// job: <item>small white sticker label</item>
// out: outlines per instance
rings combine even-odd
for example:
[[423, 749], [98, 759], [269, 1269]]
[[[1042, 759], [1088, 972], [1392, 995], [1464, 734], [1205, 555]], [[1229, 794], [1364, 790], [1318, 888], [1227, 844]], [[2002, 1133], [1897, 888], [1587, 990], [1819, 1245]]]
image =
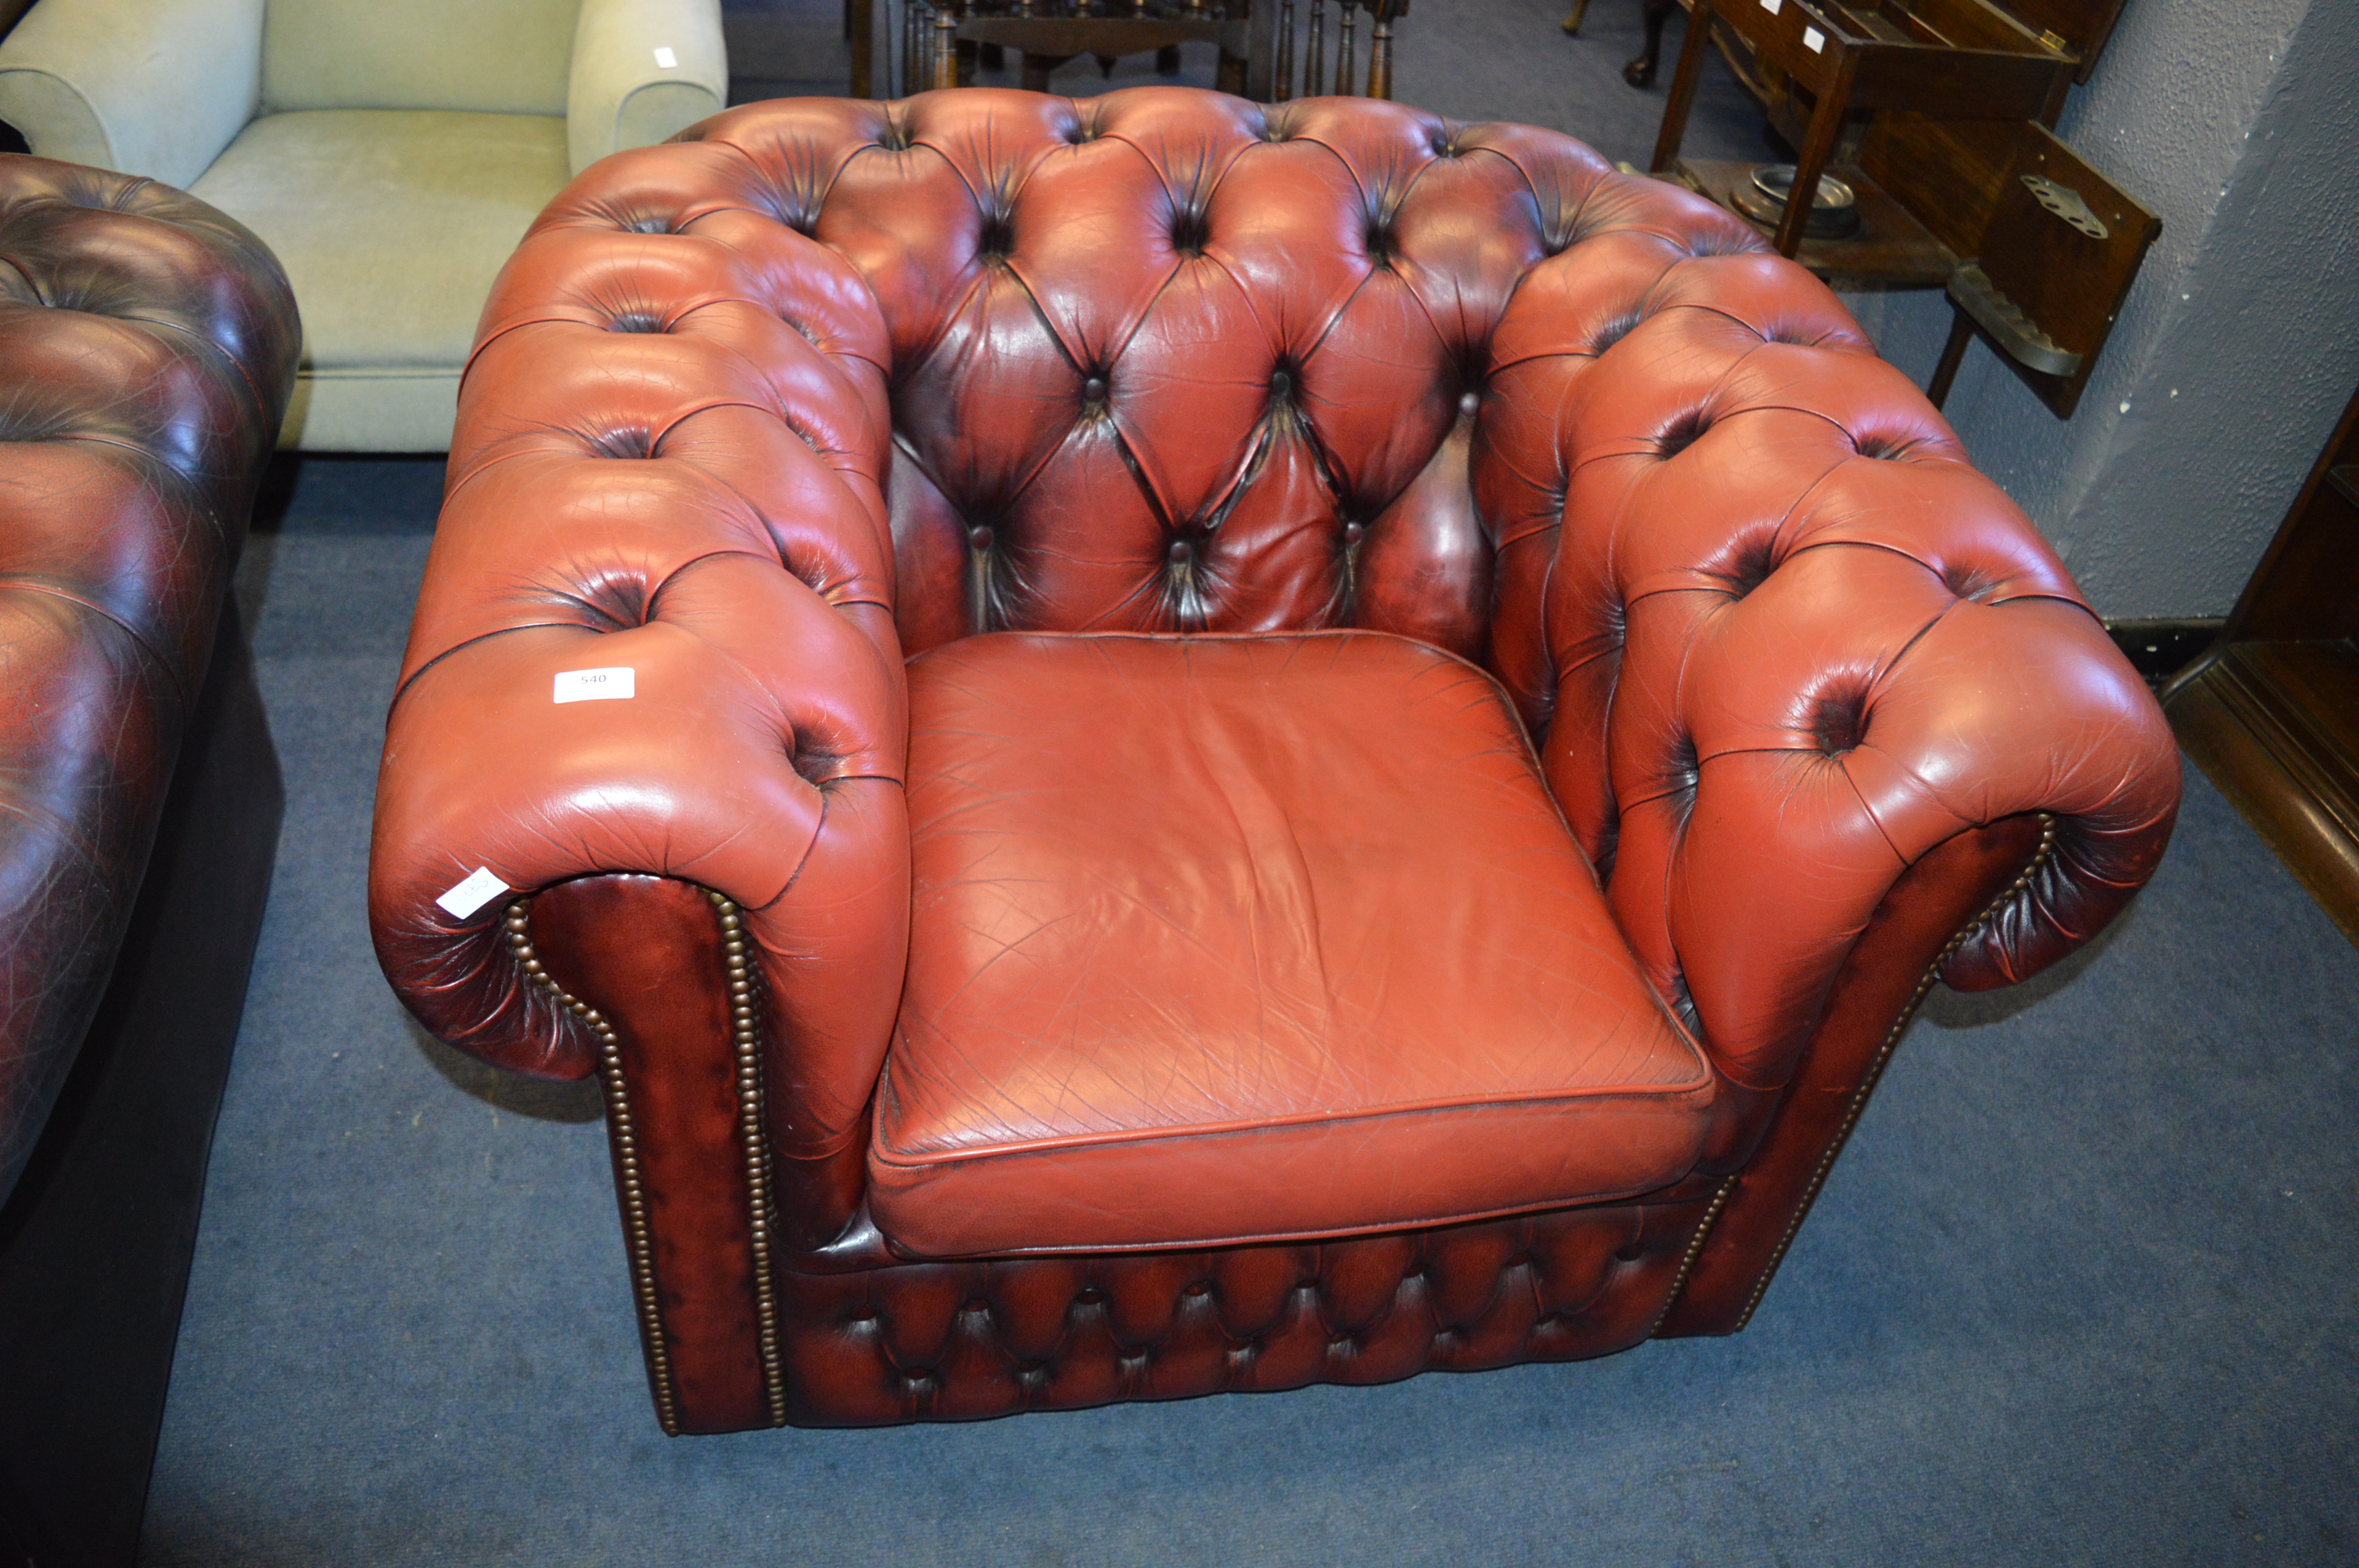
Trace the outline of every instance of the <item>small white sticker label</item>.
[[555, 675], [552, 702], [561, 704], [585, 701], [629, 699], [635, 697], [635, 669], [631, 667], [606, 667], [560, 672]]
[[438, 898], [435, 903], [455, 918], [463, 920], [472, 916], [489, 902], [510, 890], [507, 885], [484, 867], [479, 868]]
[[660, 69], [670, 70], [677, 68], [678, 62], [675, 51], [668, 47], [657, 47], [653, 51], [655, 61]]
[[1778, 14], [1782, 7], [1783, 0], [1759, 0], [1760, 6], [1766, 12], [1773, 16]]
[[1824, 34], [1814, 27], [1806, 27], [1803, 37], [1804, 46], [1813, 53], [1822, 52], [1825, 41]]

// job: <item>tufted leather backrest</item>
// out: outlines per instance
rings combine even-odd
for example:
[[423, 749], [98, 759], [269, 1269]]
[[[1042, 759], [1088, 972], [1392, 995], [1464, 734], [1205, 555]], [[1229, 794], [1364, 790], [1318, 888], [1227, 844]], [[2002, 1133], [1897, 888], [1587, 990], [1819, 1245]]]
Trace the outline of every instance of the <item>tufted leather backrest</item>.
[[[1484, 661], [1512, 695], [1634, 948], [1734, 1085], [1768, 1092], [1787, 1081], [1844, 960], [1899, 875], [1943, 840], [2013, 816], [2055, 814], [2053, 852], [1949, 963], [1958, 984], [2018, 979], [2093, 934], [2151, 872], [2176, 812], [2176, 754], [2159, 714], [2045, 543], [1821, 284], [1724, 211], [1668, 183], [1620, 174], [1570, 138], [1520, 125], [1460, 126], [1388, 102], [1317, 99], [1270, 108], [1194, 90], [1147, 87], [1085, 102], [973, 89], [885, 104], [806, 99], [746, 106], [587, 171], [547, 210], [493, 294], [462, 396], [449, 497], [404, 679], [501, 629], [687, 635], [742, 669], [773, 669], [795, 639], [802, 669], [729, 710], [787, 826], [766, 836], [666, 827], [666, 865], [549, 851], [546, 808], [518, 801], [515, 887], [617, 867], [694, 873], [747, 906], [775, 952], [809, 951], [821, 927], [780, 893], [804, 849], [846, 867], [886, 853], [886, 816], [827, 816], [809, 789], [899, 778], [900, 706], [853, 670], [852, 636], [888, 657], [984, 630], [1388, 630]], [[465, 973], [445, 1022], [516, 1063], [586, 1062], [561, 1020], [537, 1026], [458, 932], [425, 917], [415, 935], [418, 973]], [[890, 1021], [840, 1006], [817, 1033], [861, 1040], [836, 1067], [795, 1065], [810, 1147], [850, 1137]], [[882, 914], [906, 888], [868, 886], [875, 963], [897, 966]], [[772, 986], [827, 990], [782, 956]]]
[[1473, 514], [1464, 472], [1494, 330], [1527, 269], [1573, 238], [1571, 199], [1608, 171], [1594, 154], [1564, 138], [1506, 124], [1455, 130], [1409, 110], [1343, 99], [1271, 108], [1187, 91], [1119, 93], [1091, 101], [973, 92], [893, 105], [813, 101], [773, 104], [687, 132], [736, 151], [741, 195], [851, 260], [875, 297], [889, 340], [897, 447], [891, 481], [901, 635], [908, 652], [984, 630], [1269, 631], [1351, 625], [1397, 632], [1479, 657], [1489, 616], [1490, 546]]
[[299, 333], [292, 298], [277, 263], [254, 235], [203, 203], [146, 179], [31, 157], [0, 156], [0, 1198], [5, 1195], [82, 1039], [137, 891], [183, 729], [203, 682], [247, 514], [292, 384]]

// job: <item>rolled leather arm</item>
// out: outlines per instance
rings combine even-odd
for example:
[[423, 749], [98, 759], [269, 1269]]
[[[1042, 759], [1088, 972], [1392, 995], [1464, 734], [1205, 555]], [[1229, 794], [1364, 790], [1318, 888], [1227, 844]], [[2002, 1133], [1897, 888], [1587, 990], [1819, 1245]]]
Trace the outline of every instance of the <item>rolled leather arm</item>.
[[[909, 895], [902, 780], [907, 725], [881, 478], [889, 439], [882, 324], [865, 286], [840, 257], [722, 193], [688, 206], [677, 173], [701, 152], [673, 148], [609, 159], [551, 204], [495, 284], [462, 388], [447, 494], [390, 722], [377, 801], [371, 881], [372, 925], [386, 973], [428, 1028], [486, 1061], [531, 1074], [579, 1077], [594, 1064], [592, 1031], [523, 972], [503, 938], [501, 915], [514, 896], [596, 873], [649, 873], [696, 883], [740, 905], [759, 961], [758, 1001], [773, 1071], [772, 1132], [785, 1155], [819, 1156], [855, 1136], [898, 999]], [[582, 670], [629, 670], [631, 695], [563, 702], [560, 677]], [[505, 889], [461, 914], [437, 900], [479, 870]]]
[[[1506, 558], [1502, 650], [1533, 620], [1532, 666], [1508, 672], [1539, 732], [1547, 776], [1602, 873], [1622, 926], [1660, 988], [1697, 1027], [1724, 1075], [1746, 1089], [1775, 1090], [1789, 1077], [1846, 957], [1905, 871], [1959, 833], [2027, 813], [2054, 818], [2048, 850], [2021, 886], [1946, 958], [1945, 978], [1968, 988], [2018, 980], [2093, 935], [2151, 874], [2173, 826], [2179, 793], [2178, 754], [2163, 716], [2044, 540], [1997, 487], [1970, 466], [1955, 436], [1908, 381], [1879, 358], [1829, 290], [1727, 214], [1663, 182], [1604, 174], [1582, 200], [1593, 235], [1533, 270], [1501, 324], [1488, 453], [1476, 470]], [[1516, 602], [1516, 552], [1549, 562]]]
[[192, 185], [253, 116], [259, 103], [264, 0], [40, 0], [0, 45], [0, 120], [17, 127], [37, 155], [147, 177], [181, 187]]
[[614, 152], [654, 145], [720, 110], [727, 101], [728, 70], [718, 0], [583, 0], [578, 16], [570, 70], [567, 114], [570, 164], [574, 174]]
[[0, 1200], [9, 1194], [84, 1040], [139, 891], [187, 723], [203, 687], [234, 563], [293, 381], [300, 326], [284, 273], [256, 237], [206, 204], [146, 179], [33, 157], [0, 157]]

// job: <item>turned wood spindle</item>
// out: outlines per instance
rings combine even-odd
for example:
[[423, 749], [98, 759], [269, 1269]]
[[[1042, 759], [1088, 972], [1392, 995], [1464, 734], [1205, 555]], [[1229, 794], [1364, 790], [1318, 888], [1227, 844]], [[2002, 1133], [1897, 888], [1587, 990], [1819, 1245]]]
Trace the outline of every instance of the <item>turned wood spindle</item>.
[[1371, 54], [1367, 94], [1371, 98], [1389, 100], [1393, 97], [1393, 73], [1391, 22], [1380, 9], [1375, 15], [1371, 32]]
[[1333, 91], [1336, 95], [1351, 95], [1354, 90], [1355, 31], [1359, 0], [1342, 0], [1341, 28]]
[[1293, 86], [1295, 17], [1295, 0], [1283, 0], [1277, 28], [1273, 88], [1273, 101], [1283, 103], [1294, 97]]
[[958, 22], [951, 7], [945, 5], [937, 12], [935, 20], [931, 85], [938, 90], [957, 87], [956, 28]]
[[1324, 0], [1311, 0], [1303, 77], [1305, 96], [1316, 96], [1321, 92], [1325, 72], [1325, 53], [1324, 43], [1325, 25]]

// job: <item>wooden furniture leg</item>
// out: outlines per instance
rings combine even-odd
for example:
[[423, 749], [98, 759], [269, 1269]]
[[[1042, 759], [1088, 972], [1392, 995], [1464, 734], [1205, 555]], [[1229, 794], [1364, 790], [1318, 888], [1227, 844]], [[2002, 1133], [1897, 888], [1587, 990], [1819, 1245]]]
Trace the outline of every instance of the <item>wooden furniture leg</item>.
[[850, 96], [863, 99], [875, 97], [874, 79], [874, 0], [844, 0], [845, 26], [851, 51]]
[[[1831, 157], [1843, 124], [1846, 94], [1831, 89], [1821, 93], [1809, 123], [1798, 157], [1794, 182], [1773, 243], [1777, 254], [1790, 258], [1796, 254], [1804, 234], [1815, 197], [1817, 184]], [[1683, 49], [1682, 68], [1684, 71], [1686, 53]]]
[[[1282, 0], [1282, 5], [1274, 7], [1268, 0], [1261, 0], [1264, 16], [1275, 9], [1277, 13], [1274, 54], [1275, 71], [1266, 94], [1266, 101], [1283, 103], [1294, 97], [1295, 34], [1295, 0]], [[1257, 32], [1256, 45], [1264, 40]]]
[[931, 66], [929, 86], [938, 90], [957, 88], [958, 84], [959, 66], [955, 35], [957, 18], [947, 4], [936, 14], [931, 40]]
[[1561, 25], [1561, 30], [1568, 35], [1577, 36], [1584, 20], [1590, 0], [1572, 0], [1571, 10]]
[[1927, 388], [1927, 397], [1936, 409], [1943, 407], [1966, 349], [1973, 335], [1973, 323], [1964, 310], [1953, 308], [1953, 323], [1943, 350]]
[[1049, 77], [1054, 70], [1074, 57], [1069, 56], [1035, 54], [1027, 51], [1021, 57], [1021, 85], [1027, 91], [1044, 92], [1049, 91]]
[[1324, 0], [1311, 0], [1309, 16], [1309, 33], [1302, 80], [1303, 96], [1318, 96], [1323, 93], [1326, 70]]
[[1710, 34], [1714, 21], [1713, 0], [1699, 0], [1690, 17], [1669, 92], [1658, 139], [1649, 166], [1651, 173], [1669, 173], [1675, 165], [1700, 79]]
[[1642, 0], [1642, 23], [1646, 31], [1643, 52], [1625, 65], [1623, 74], [1626, 82], [1636, 88], [1650, 88], [1656, 81], [1661, 50], [1663, 35], [1669, 19], [1678, 4], [1678, 0]]

